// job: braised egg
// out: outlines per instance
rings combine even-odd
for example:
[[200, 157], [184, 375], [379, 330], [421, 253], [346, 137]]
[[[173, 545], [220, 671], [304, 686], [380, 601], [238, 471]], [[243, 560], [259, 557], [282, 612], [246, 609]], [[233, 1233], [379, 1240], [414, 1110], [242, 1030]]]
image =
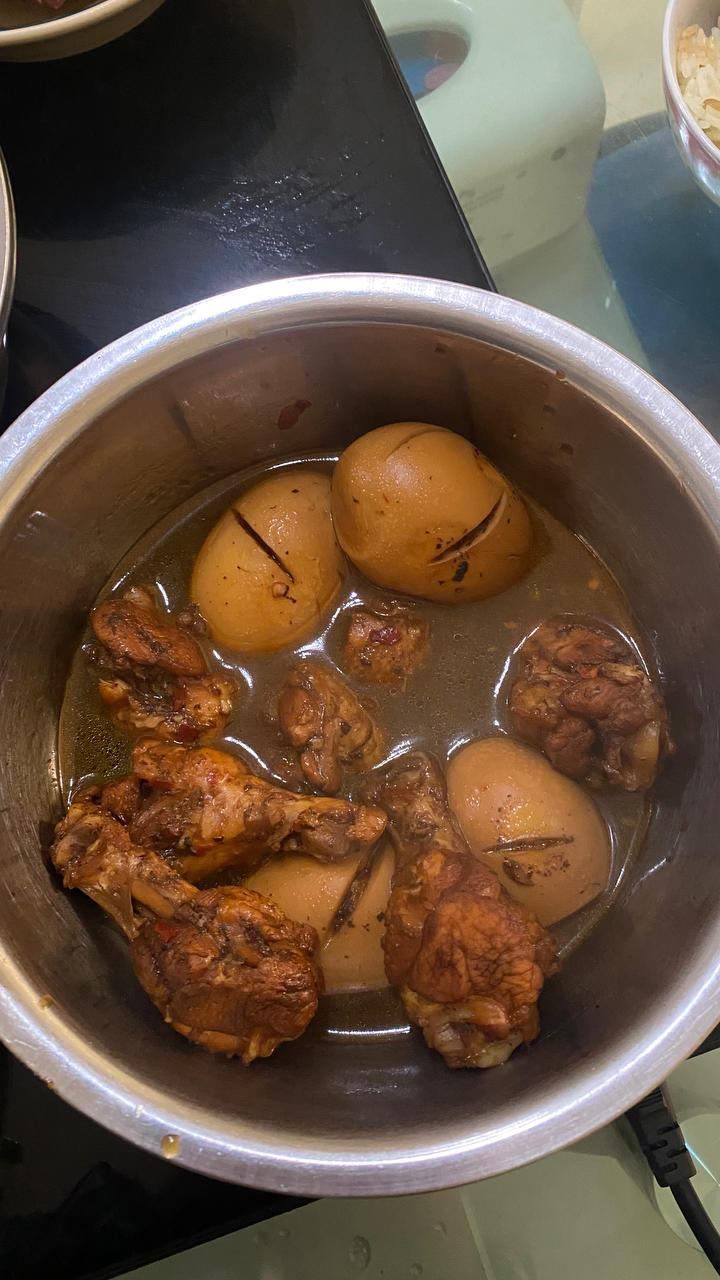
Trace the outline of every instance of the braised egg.
[[556, 772], [541, 753], [503, 736], [473, 741], [451, 757], [447, 773], [449, 804], [473, 853], [495, 871], [507, 893], [533, 911], [543, 925], [551, 925], [587, 905], [606, 888], [610, 871], [611, 851], [608, 829], [593, 799], [575, 782]]
[[349, 559], [375, 584], [424, 598], [447, 603], [479, 600], [498, 593], [520, 577], [527, 567], [532, 543], [531, 522], [522, 499], [503, 476], [468, 439], [446, 429], [426, 423], [409, 422], [386, 425], [359, 437], [343, 452], [335, 468], [332, 484], [332, 511], [338, 540]]
[[296, 921], [314, 926], [321, 944], [317, 957], [322, 967], [327, 993], [368, 989], [387, 985], [382, 942], [384, 931], [384, 911], [389, 898], [394, 864], [392, 849], [387, 843], [378, 853], [369, 881], [348, 922], [333, 935], [329, 935], [330, 924], [358, 865], [358, 859], [325, 863], [304, 855], [279, 855], [269, 860], [244, 881], [245, 886], [269, 898]]
[[208, 535], [195, 561], [191, 584], [191, 599], [196, 602], [215, 639], [239, 652], [269, 651], [296, 643], [318, 626], [339, 591], [344, 569], [344, 559], [335, 537], [330, 510], [330, 478], [324, 473], [306, 468], [274, 473], [239, 495]]

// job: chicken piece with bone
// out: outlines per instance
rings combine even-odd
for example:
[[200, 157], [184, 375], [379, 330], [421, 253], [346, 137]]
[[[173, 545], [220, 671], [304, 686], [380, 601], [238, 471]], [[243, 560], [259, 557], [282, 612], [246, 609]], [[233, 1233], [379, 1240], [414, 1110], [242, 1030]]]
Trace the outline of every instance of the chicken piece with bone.
[[233, 678], [223, 673], [209, 672], [202, 652], [193, 636], [170, 617], [160, 613], [149, 591], [136, 586], [120, 598], [112, 598], [95, 607], [91, 615], [91, 624], [98, 643], [86, 646], [86, 654], [100, 672], [99, 691], [101, 697], [120, 723], [142, 732], [152, 731], [167, 739], [189, 743], [220, 727], [230, 713], [237, 685]]
[[318, 943], [315, 929], [294, 922], [265, 897], [241, 887], [226, 886], [202, 891], [185, 881], [159, 855], [134, 845], [127, 829], [102, 807], [98, 792], [84, 792], [57, 827], [51, 858], [66, 888], [78, 888], [104, 908], [122, 928], [129, 940], [135, 973], [142, 987], [167, 1021], [184, 1037], [214, 1052], [240, 1056], [245, 1064], [270, 1055], [281, 1042], [298, 1038], [314, 1016], [323, 986], [322, 974], [314, 958]]
[[298, 753], [302, 771], [309, 785], [331, 794], [337, 792], [342, 783], [344, 768], [356, 772], [369, 770], [381, 760], [384, 745], [381, 731], [358, 697], [332, 669], [316, 661], [306, 659], [295, 664], [288, 673], [278, 699], [278, 724], [285, 738]]
[[380, 839], [387, 823], [381, 810], [335, 798], [295, 794], [251, 774], [239, 758], [205, 747], [185, 748], [153, 739], [140, 740], [133, 751], [131, 778], [110, 784], [103, 793], [102, 807], [127, 823], [133, 843], [173, 856], [173, 863], [188, 881], [202, 881], [231, 865], [249, 871], [274, 852], [307, 854], [321, 861], [334, 861], [361, 854]]
[[520, 675], [510, 692], [510, 712], [515, 728], [527, 741], [541, 749], [558, 771], [597, 787], [606, 782], [630, 792], [645, 789], [653, 783], [663, 759], [673, 752], [662, 694], [636, 659], [628, 644], [615, 634], [599, 627], [562, 620], [541, 625], [519, 650]]
[[385, 918], [385, 966], [388, 980], [398, 988], [410, 1020], [421, 1028], [428, 1045], [438, 1051], [450, 1067], [491, 1067], [503, 1063], [520, 1043], [533, 1041], [540, 1029], [536, 1004], [545, 980], [558, 969], [555, 943], [529, 910], [507, 897], [494, 872], [473, 857], [448, 809], [446, 785], [441, 770], [432, 758], [420, 752], [395, 760], [382, 780], [371, 788], [371, 799], [387, 810], [388, 830], [396, 852], [396, 868]]

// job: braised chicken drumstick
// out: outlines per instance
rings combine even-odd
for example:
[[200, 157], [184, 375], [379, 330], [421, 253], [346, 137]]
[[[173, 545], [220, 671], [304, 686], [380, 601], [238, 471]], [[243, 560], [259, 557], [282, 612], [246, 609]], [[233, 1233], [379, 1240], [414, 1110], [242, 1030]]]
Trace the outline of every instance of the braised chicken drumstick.
[[370, 770], [382, 758], [383, 740], [381, 731], [358, 697], [332, 669], [316, 661], [304, 660], [295, 664], [288, 673], [278, 699], [278, 718], [280, 729], [290, 744], [299, 752], [300, 766], [307, 781], [315, 788], [333, 794], [341, 787], [344, 767], [356, 772]]
[[169, 616], [160, 613], [149, 591], [135, 586], [123, 598], [112, 598], [95, 607], [91, 615], [91, 623], [98, 644], [86, 646], [87, 657], [100, 670], [99, 693], [119, 722], [139, 731], [152, 731], [167, 739], [190, 743], [222, 725], [230, 712], [237, 687], [235, 680], [225, 674], [209, 673], [202, 653], [195, 639]]
[[503, 1063], [520, 1043], [532, 1041], [539, 1032], [537, 1001], [545, 979], [558, 970], [554, 941], [526, 908], [507, 897], [493, 871], [474, 859], [449, 812], [445, 782], [438, 764], [420, 751], [398, 759], [373, 789], [370, 797], [387, 811], [389, 833], [396, 852], [396, 869], [386, 914], [385, 967], [389, 981], [398, 988], [410, 1020], [420, 1027], [428, 1044], [439, 1052], [450, 1067], [491, 1067]]
[[294, 922], [266, 898], [240, 887], [223, 887], [201, 891], [173, 871], [162, 858], [133, 844], [127, 830], [99, 805], [99, 793], [85, 792], [58, 825], [51, 857], [67, 888], [79, 888], [111, 914], [129, 938], [136, 978], [165, 1018], [180, 1034], [212, 1051], [241, 1056], [244, 1063], [269, 1056], [281, 1042], [299, 1037], [315, 1014], [323, 986], [322, 973], [314, 959], [319, 940], [314, 929]]
[[560, 621], [541, 625], [519, 650], [521, 675], [512, 686], [509, 709], [515, 728], [525, 739], [542, 750], [558, 771], [596, 786], [608, 783], [632, 792], [651, 786], [663, 758], [673, 752], [662, 695], [636, 660], [629, 646], [613, 633], [583, 624]]
[[[186, 880], [201, 881], [232, 865], [250, 870], [269, 854], [277, 851], [305, 853], [322, 861], [334, 861], [362, 853], [379, 839], [385, 830], [385, 816], [380, 810], [333, 798], [295, 794], [251, 774], [237, 757], [207, 747], [186, 748], [147, 738], [136, 745], [131, 758], [135, 783], [126, 778], [121, 785], [115, 782], [103, 801], [104, 806], [128, 822], [133, 842], [176, 857], [175, 865]], [[135, 784], [134, 802], [127, 797]]]

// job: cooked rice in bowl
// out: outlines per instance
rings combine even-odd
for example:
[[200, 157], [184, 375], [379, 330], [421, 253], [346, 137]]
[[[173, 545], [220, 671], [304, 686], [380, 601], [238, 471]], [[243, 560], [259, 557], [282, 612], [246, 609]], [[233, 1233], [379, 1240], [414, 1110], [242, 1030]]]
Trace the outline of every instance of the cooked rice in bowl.
[[698, 25], [691, 25], [683, 31], [678, 41], [677, 56], [677, 69], [679, 85], [685, 102], [700, 127], [715, 144], [720, 146], [720, 16], [718, 22], [709, 35]]

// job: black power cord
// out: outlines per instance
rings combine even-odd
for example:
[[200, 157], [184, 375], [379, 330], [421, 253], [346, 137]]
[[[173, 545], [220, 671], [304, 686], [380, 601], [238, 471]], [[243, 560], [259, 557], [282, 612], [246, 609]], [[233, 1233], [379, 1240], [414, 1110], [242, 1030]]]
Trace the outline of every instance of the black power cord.
[[675, 1113], [664, 1087], [659, 1087], [625, 1113], [634, 1131], [641, 1149], [658, 1184], [670, 1189], [687, 1224], [717, 1274], [720, 1275], [720, 1234], [707, 1214], [690, 1181], [697, 1171], [688, 1151]]

